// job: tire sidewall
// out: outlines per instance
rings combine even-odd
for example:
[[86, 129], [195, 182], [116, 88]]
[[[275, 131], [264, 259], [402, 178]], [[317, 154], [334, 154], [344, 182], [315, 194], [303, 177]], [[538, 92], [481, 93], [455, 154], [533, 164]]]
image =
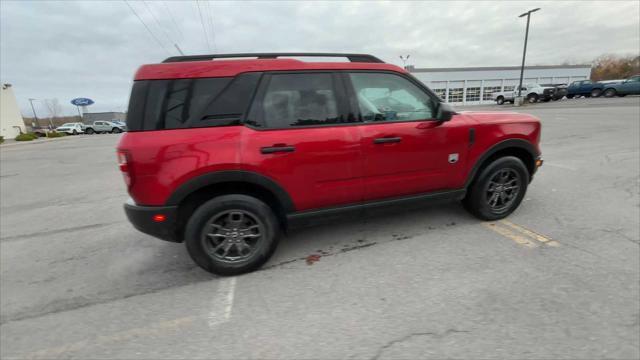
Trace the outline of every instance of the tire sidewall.
[[498, 97], [497, 102], [498, 105], [500, 105], [504, 104], [504, 98], [502, 97]]
[[[466, 208], [476, 216], [484, 220], [496, 220], [501, 219], [507, 216], [517, 209], [526, 193], [530, 178], [528, 171], [523, 163], [519, 158], [512, 156], [507, 156], [495, 160], [481, 171], [477, 178], [471, 185], [469, 191], [469, 195], [465, 202]], [[501, 213], [496, 213], [486, 204], [484, 190], [486, 184], [497, 171], [504, 169], [512, 169], [517, 172], [521, 179], [520, 190], [516, 198], [509, 209]]]
[[[252, 271], [265, 263], [276, 249], [280, 231], [278, 221], [270, 207], [258, 199], [249, 196], [236, 194], [238, 195], [226, 195], [217, 197], [201, 205], [192, 215], [188, 221], [185, 232], [185, 245], [190, 256], [200, 267], [209, 272], [220, 275], [235, 275]], [[264, 225], [264, 236], [254, 254], [247, 260], [236, 264], [219, 261], [209, 256], [202, 243], [201, 235], [204, 228], [212, 217], [220, 212], [233, 209], [244, 210], [259, 218]]]

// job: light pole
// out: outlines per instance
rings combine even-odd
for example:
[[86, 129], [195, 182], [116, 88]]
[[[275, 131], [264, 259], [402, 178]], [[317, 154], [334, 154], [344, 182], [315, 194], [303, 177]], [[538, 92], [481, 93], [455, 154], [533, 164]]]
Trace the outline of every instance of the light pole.
[[[39, 127], [39, 123], [35, 110], [33, 103], [33, 100], [37, 100], [38, 99], [30, 98], [28, 100], [30, 103], [33, 113], [35, 121], [35, 125], [36, 123], [38, 128]], [[34, 127], [34, 122], [32, 122], [32, 127]]]
[[406, 70], [406, 63], [410, 56], [411, 55], [407, 55], [403, 57], [401, 54], [399, 57], [403, 62], [403, 66]]
[[527, 16], [527, 21], [524, 46], [522, 61], [520, 77], [519, 81], [518, 94], [518, 98], [516, 101], [517, 104], [520, 105], [522, 101], [521, 96], [521, 89], [522, 85], [525, 62], [526, 53], [528, 37], [530, 18], [531, 13], [538, 11], [541, 8], [536, 8], [522, 14], [518, 16], [521, 17]]

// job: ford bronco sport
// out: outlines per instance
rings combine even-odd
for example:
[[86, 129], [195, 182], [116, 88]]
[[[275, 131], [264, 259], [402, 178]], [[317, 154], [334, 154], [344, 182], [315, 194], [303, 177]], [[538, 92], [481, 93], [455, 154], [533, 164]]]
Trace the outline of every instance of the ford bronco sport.
[[[516, 210], [537, 168], [542, 164], [539, 147], [540, 122], [532, 116], [518, 113], [456, 112], [405, 70], [365, 54], [275, 53], [269, 54], [226, 54], [172, 57], [159, 64], [143, 65], [136, 73], [127, 116], [128, 130], [117, 147], [119, 165], [131, 198], [124, 206], [128, 218], [138, 230], [168, 241], [185, 242], [189, 254], [200, 267], [215, 274], [230, 275], [252, 271], [266, 262], [274, 251], [281, 233], [308, 218], [409, 201], [445, 199], [461, 200], [466, 209], [482, 220], [497, 220]], [[292, 58], [311, 57], [345, 57], [349, 62], [306, 62]]]

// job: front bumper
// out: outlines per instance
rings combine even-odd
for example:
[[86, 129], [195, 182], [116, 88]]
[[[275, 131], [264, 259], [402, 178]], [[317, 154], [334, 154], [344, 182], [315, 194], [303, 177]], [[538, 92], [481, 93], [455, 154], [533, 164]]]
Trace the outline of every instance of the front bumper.
[[[177, 234], [177, 206], [140, 206], [135, 204], [131, 198], [124, 205], [124, 209], [127, 217], [132, 224], [137, 230], [160, 239], [172, 242], [182, 242], [181, 238]], [[158, 222], [159, 218], [164, 219]], [[163, 217], [157, 216], [162, 215]]]

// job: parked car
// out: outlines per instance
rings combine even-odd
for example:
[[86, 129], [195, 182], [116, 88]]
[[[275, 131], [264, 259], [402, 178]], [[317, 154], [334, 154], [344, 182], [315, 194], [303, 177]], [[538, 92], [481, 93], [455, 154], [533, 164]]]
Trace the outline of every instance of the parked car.
[[551, 100], [556, 101], [561, 99], [567, 95], [568, 93], [568, 88], [567, 84], [541, 84], [542, 87], [550, 87], [554, 88], [554, 91]]
[[110, 121], [94, 121], [93, 124], [85, 124], [85, 131], [87, 134], [102, 133], [120, 133], [126, 130], [126, 126]]
[[[521, 93], [523, 97], [525, 97], [528, 102], [533, 103], [539, 101], [543, 101], [547, 102], [551, 100], [554, 95], [555, 89], [554, 87], [543, 86], [536, 84], [523, 84]], [[505, 102], [514, 103], [515, 97], [518, 93], [519, 86], [518, 86], [512, 91], [494, 92], [492, 95], [497, 104], [501, 105]]]
[[[135, 75], [127, 118], [129, 131], [121, 136], [117, 149], [119, 167], [131, 198], [124, 206], [128, 218], [136, 229], [164, 240], [186, 243], [187, 252], [200, 267], [215, 274], [230, 275], [252, 271], [267, 261], [275, 250], [281, 233], [312, 219], [380, 206], [420, 201], [461, 200], [467, 211], [485, 221], [505, 218], [518, 207], [537, 168], [543, 163], [539, 147], [541, 124], [533, 115], [501, 112], [457, 112], [406, 70], [370, 55], [352, 54], [227, 54], [170, 57], [160, 64], [143, 65]], [[305, 62], [281, 56], [346, 57], [350, 62]], [[256, 58], [245, 60], [224, 58]]]
[[619, 83], [609, 84], [606, 85], [603, 93], [605, 97], [622, 96], [622, 97], [630, 94], [634, 94], [636, 95], [640, 94], [640, 75], [636, 75]]
[[570, 99], [581, 96], [590, 97], [598, 97], [603, 94], [604, 88], [604, 84], [600, 82], [594, 82], [590, 80], [581, 80], [579, 81], [575, 81], [570, 84], [568, 88], [566, 98]]
[[82, 123], [74, 122], [76, 123], [66, 123], [56, 128], [55, 131], [59, 132], [63, 132], [68, 134], [71, 135], [77, 135], [85, 132], [83, 128]]

